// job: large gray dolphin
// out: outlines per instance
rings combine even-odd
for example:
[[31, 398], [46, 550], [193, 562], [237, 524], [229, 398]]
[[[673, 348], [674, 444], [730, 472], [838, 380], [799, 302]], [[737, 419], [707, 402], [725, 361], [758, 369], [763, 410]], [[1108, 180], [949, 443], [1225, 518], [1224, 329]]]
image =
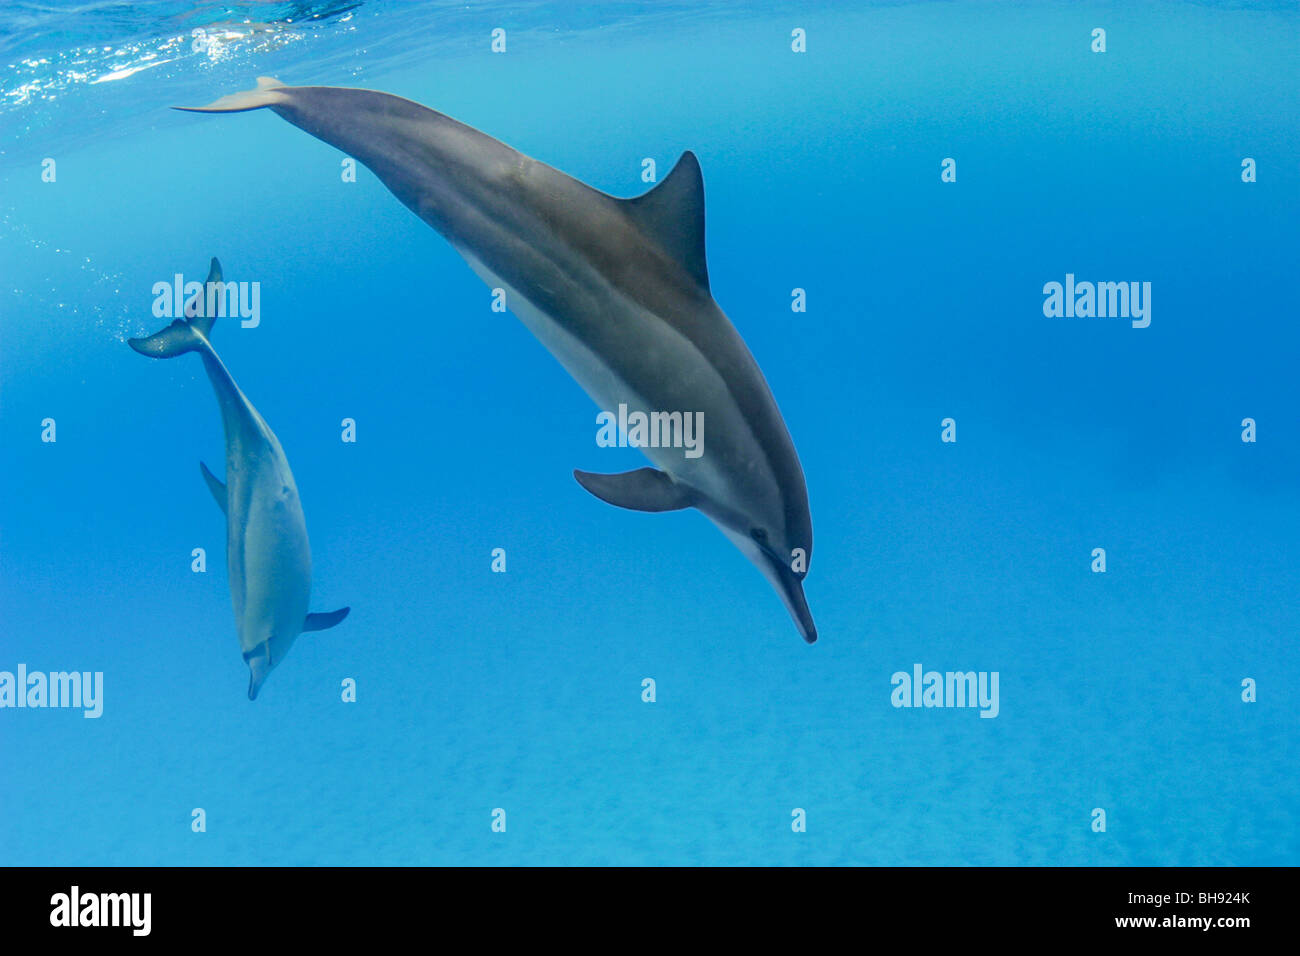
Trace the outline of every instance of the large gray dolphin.
[[292, 87], [261, 77], [256, 89], [222, 98], [196, 112], [235, 112], [265, 108], [367, 165], [400, 201], [448, 239], [489, 287], [506, 289], [508, 305], [603, 410], [703, 413], [709, 436], [706, 452], [694, 459], [671, 447], [642, 448], [656, 466], [611, 476], [574, 472], [584, 489], [618, 507], [655, 512], [695, 507], [709, 517], [773, 584], [809, 644], [817, 634], [801, 585], [813, 550], [805, 479], [793, 443], [765, 379], [744, 342], [711, 296], [705, 259], [703, 183], [698, 160], [686, 151], [665, 180], [640, 197], [624, 200], [602, 193], [454, 119], [403, 98], [375, 91], [327, 87]]
[[[147, 357], [168, 358], [194, 351], [199, 353], [217, 397], [225, 432], [227, 484], [221, 483], [201, 461], [201, 473], [227, 519], [227, 563], [230, 589], [241, 650], [250, 670], [248, 697], [253, 701], [270, 671], [281, 662], [299, 633], [332, 628], [348, 615], [350, 607], [327, 613], [308, 613], [311, 584], [311, 558], [307, 531], [296, 485], [281, 445], [269, 426], [240, 390], [210, 343], [215, 296], [200, 293], [185, 304], [186, 319], [176, 319], [166, 328], [147, 338], [128, 340], [131, 347]], [[222, 282], [221, 264], [213, 257], [205, 291]]]

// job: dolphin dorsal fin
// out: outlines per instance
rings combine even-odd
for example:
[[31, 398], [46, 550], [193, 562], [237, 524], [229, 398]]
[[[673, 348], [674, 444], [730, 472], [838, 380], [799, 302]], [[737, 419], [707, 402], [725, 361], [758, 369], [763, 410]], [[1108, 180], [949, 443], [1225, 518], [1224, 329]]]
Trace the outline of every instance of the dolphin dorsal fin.
[[224, 513], [228, 514], [228, 494], [226, 486], [220, 480], [216, 478], [203, 462], [200, 462], [201, 471], [206, 483], [215, 499]]
[[667, 176], [657, 185], [643, 195], [624, 201], [627, 212], [649, 234], [659, 241], [665, 250], [678, 261], [705, 291], [709, 290], [705, 245], [705, 215], [702, 173], [697, 157], [689, 150], [684, 152]]

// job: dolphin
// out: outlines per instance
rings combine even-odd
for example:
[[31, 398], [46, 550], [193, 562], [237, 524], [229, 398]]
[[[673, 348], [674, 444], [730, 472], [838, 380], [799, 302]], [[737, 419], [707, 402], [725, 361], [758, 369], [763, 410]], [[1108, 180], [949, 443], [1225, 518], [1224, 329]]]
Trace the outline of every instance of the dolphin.
[[328, 87], [292, 87], [262, 76], [255, 89], [223, 97], [205, 107], [177, 107], [197, 112], [222, 113], [269, 108], [284, 119], [366, 164], [398, 199], [448, 240], [489, 287], [505, 289], [509, 306], [602, 410], [702, 413], [710, 436], [706, 453], [690, 459], [677, 447], [642, 447], [655, 467], [608, 475], [575, 471], [576, 480], [593, 495], [615, 506], [652, 513], [694, 507], [710, 518], [771, 582], [808, 644], [817, 633], [802, 587], [812, 553], [812, 530], [804, 475], [790, 435], [756, 361], [710, 292], [705, 254], [703, 178], [695, 154], [686, 151], [663, 181], [641, 196], [624, 200], [603, 193], [461, 122], [404, 98], [369, 90]]
[[311, 579], [311, 556], [305, 521], [296, 485], [281, 445], [269, 426], [238, 387], [210, 343], [214, 284], [223, 283], [219, 261], [213, 257], [206, 286], [208, 309], [202, 292], [186, 302], [185, 315], [152, 336], [127, 340], [132, 349], [152, 358], [167, 358], [198, 351], [218, 399], [225, 431], [227, 484], [221, 483], [201, 461], [201, 474], [227, 519], [227, 560], [230, 589], [241, 650], [250, 671], [248, 698], [254, 700], [270, 671], [280, 663], [300, 633], [328, 629], [340, 623], [350, 612], [349, 606], [329, 613], [308, 613]]

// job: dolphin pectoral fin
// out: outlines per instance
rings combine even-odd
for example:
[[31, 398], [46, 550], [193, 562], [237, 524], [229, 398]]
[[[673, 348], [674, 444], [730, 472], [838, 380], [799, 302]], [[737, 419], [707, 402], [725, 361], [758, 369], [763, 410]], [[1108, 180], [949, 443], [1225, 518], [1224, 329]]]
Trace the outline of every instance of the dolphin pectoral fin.
[[224, 514], [228, 514], [228, 494], [226, 485], [216, 478], [203, 462], [200, 462], [201, 473], [214, 498], [221, 508]]
[[646, 232], [656, 238], [665, 251], [678, 260], [706, 292], [709, 288], [705, 249], [705, 213], [702, 174], [698, 160], [689, 149], [679, 159], [667, 176], [656, 186], [640, 196], [623, 201], [625, 210]]
[[331, 612], [315, 613], [309, 613], [306, 617], [302, 628], [302, 632], [326, 630], [339, 624], [350, 613], [350, 607], [346, 607]]
[[664, 472], [648, 467], [619, 474], [596, 474], [575, 470], [574, 475], [579, 484], [593, 495], [610, 504], [627, 509], [646, 512], [662, 512], [679, 510], [692, 506], [693, 502], [690, 492], [676, 483]]
[[212, 103], [202, 107], [172, 107], [177, 110], [200, 112], [232, 112], [253, 110], [274, 105], [284, 100], [284, 95], [276, 92], [286, 85], [268, 77], [258, 77], [256, 89], [239, 92], [222, 97]]

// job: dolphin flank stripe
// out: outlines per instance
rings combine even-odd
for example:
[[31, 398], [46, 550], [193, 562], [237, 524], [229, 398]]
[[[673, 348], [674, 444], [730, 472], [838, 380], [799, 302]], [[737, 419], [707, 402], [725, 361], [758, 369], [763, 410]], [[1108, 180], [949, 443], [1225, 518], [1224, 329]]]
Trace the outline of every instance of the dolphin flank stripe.
[[445, 237], [488, 285], [507, 289], [509, 306], [602, 409], [679, 410], [701, 413], [709, 436], [707, 453], [691, 460], [656, 447], [641, 449], [656, 467], [613, 476], [574, 472], [585, 489], [618, 506], [657, 511], [693, 506], [711, 519], [772, 584], [807, 642], [818, 637], [802, 588], [812, 554], [812, 529], [803, 470], [780, 411], [754, 358], [710, 292], [705, 251], [703, 178], [695, 154], [686, 152], [662, 182], [638, 198], [617, 199], [523, 154], [474, 128], [407, 99], [376, 91], [329, 87], [292, 87], [262, 76], [253, 90], [225, 96], [195, 112], [235, 112], [265, 108], [366, 165], [403, 204]]

